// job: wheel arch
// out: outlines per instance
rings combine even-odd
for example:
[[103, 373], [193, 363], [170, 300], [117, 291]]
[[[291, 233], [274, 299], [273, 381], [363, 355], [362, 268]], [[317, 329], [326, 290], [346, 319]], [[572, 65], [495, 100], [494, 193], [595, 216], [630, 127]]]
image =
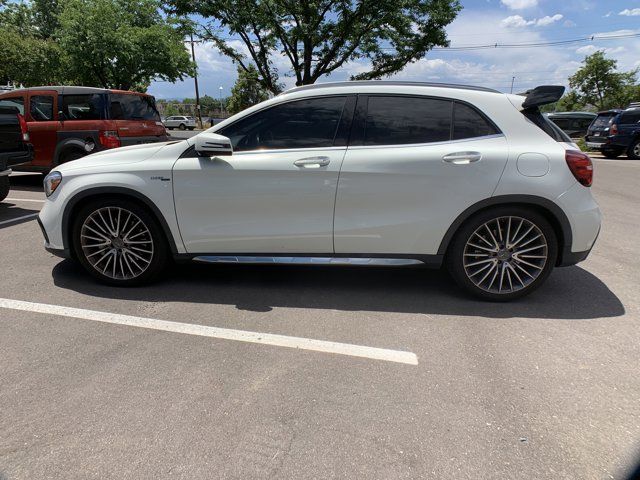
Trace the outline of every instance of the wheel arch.
[[447, 231], [440, 244], [438, 251], [438, 255], [446, 255], [452, 240], [462, 225], [476, 214], [495, 207], [504, 206], [515, 206], [531, 208], [544, 216], [550, 223], [554, 229], [558, 242], [558, 259], [556, 265], [560, 266], [565, 263], [564, 259], [571, 253], [572, 237], [572, 229], [567, 216], [559, 206], [550, 200], [533, 195], [526, 195], [517, 194], [513, 195], [502, 195], [483, 200], [469, 207], [457, 217]]
[[149, 211], [158, 222], [164, 234], [172, 254], [177, 256], [178, 252], [177, 247], [169, 226], [164, 216], [158, 208], [149, 198], [137, 191], [124, 187], [94, 187], [79, 192], [72, 197], [67, 204], [63, 213], [62, 222], [62, 227], [63, 245], [73, 253], [72, 238], [72, 234], [73, 220], [82, 206], [94, 199], [102, 199], [108, 196], [109, 197], [128, 200], [136, 203]]
[[83, 153], [83, 155], [89, 155], [85, 148], [85, 141], [78, 138], [69, 138], [58, 143], [55, 149], [52, 164], [54, 167], [60, 165], [60, 161], [63, 156], [68, 153], [72, 151], [78, 151]]

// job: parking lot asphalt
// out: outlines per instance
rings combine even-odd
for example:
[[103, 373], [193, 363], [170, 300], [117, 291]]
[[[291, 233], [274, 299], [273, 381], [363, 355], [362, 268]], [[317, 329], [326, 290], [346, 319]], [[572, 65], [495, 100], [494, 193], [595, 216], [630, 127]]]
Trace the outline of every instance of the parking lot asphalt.
[[[0, 479], [278, 478], [283, 479], [349, 478], [386, 479], [587, 479], [620, 478], [640, 459], [640, 318], [638, 240], [640, 233], [640, 161], [596, 159], [594, 193], [604, 213], [603, 230], [589, 259], [580, 265], [556, 270], [539, 292], [511, 304], [484, 303], [468, 298], [441, 272], [416, 269], [387, 269], [185, 265], [172, 268], [163, 282], [124, 290], [95, 283], [72, 262], [55, 257], [42, 250], [42, 237], [34, 218], [43, 201], [39, 175], [12, 175], [13, 192], [0, 206], [0, 241], [2, 265], [0, 300], [30, 302], [25, 309], [0, 308]], [[358, 346], [415, 354], [416, 362], [396, 361], [352, 354]], [[308, 349], [314, 339], [348, 346], [337, 352]], [[268, 342], [271, 334], [296, 339], [292, 347]], [[254, 333], [254, 343], [224, 334], [237, 331]]]

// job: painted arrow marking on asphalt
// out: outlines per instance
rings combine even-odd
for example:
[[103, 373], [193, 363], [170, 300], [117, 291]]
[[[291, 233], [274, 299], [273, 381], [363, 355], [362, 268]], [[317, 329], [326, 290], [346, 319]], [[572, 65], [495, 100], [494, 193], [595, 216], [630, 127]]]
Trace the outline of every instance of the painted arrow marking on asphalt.
[[387, 349], [306, 338], [231, 329], [162, 320], [69, 307], [0, 298], [0, 308], [39, 313], [134, 327], [151, 329], [228, 340], [276, 346], [378, 360], [413, 365], [418, 365], [417, 356], [412, 352]]

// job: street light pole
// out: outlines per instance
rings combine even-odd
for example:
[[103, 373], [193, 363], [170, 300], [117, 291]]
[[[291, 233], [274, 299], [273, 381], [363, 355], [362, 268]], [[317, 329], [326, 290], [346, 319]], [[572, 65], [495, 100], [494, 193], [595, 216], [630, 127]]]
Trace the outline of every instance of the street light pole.
[[196, 116], [199, 123], [201, 129], [202, 127], [202, 121], [200, 105], [199, 90], [198, 83], [197, 70], [197, 66], [195, 56], [193, 35], [194, 34], [190, 33], [190, 39], [192, 58], [194, 65], [196, 65], [196, 69], [194, 72], [195, 94], [196, 106], [195, 105], [196, 111]]
[[224, 108], [222, 100], [222, 94], [223, 88], [221, 85], [219, 88], [219, 93], [220, 107], [221, 117], [224, 113]]
[[512, 76], [511, 87], [510, 91], [511, 95], [513, 93], [513, 89], [514, 85], [515, 76]]

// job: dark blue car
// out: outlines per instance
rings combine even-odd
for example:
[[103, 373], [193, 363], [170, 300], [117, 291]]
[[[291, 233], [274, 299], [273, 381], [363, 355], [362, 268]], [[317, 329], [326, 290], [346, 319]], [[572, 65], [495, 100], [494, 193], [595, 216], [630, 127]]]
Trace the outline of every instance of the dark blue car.
[[585, 139], [587, 146], [601, 151], [606, 158], [615, 158], [625, 153], [631, 159], [640, 159], [640, 107], [634, 107], [623, 110], [612, 110], [599, 112], [598, 115], [590, 125]]

